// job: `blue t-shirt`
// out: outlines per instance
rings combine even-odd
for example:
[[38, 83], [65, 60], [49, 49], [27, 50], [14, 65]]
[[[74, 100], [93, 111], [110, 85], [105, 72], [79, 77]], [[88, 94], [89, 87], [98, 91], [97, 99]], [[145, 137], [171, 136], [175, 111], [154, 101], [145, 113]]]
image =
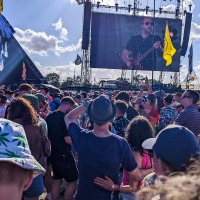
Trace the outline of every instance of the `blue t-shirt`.
[[[56, 110], [59, 106], [61, 102], [60, 99], [55, 99], [55, 100], [50, 102], [49, 105], [51, 109], [51, 111], [52, 111]], [[57, 104], [55, 102], [56, 100]], [[58, 106], [56, 105], [59, 104]], [[56, 107], [57, 107], [57, 108], [56, 109]]]
[[80, 128], [76, 123], [71, 123], [68, 128], [68, 131], [72, 139], [72, 141], [78, 153], [78, 161], [79, 179], [79, 183], [76, 200], [111, 200], [111, 191], [106, 190], [93, 183], [96, 177], [105, 178], [105, 175], [112, 179], [115, 184], [118, 184], [118, 174], [121, 162], [124, 169], [129, 172], [135, 169], [137, 165], [129, 145], [125, 139], [121, 137], [114, 134], [108, 137], [103, 138], [97, 137], [90, 131], [85, 130]]

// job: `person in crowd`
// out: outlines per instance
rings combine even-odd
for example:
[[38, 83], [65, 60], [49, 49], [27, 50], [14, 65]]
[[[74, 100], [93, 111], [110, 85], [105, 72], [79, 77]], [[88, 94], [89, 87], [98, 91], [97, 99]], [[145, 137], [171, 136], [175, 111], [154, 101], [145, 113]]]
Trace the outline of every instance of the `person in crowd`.
[[140, 115], [146, 117], [148, 119], [149, 119], [149, 115], [148, 114], [145, 110], [144, 106], [145, 102], [145, 99], [141, 97], [137, 98], [136, 99], [133, 103], [132, 103], [134, 108], [138, 111]]
[[[25, 131], [29, 146], [32, 154], [37, 161], [45, 168], [46, 168], [46, 163], [45, 156], [49, 156], [50, 155], [51, 147], [50, 141], [48, 140], [47, 136], [40, 126], [38, 124], [38, 119], [35, 112], [33, 108], [28, 101], [23, 98], [17, 98], [10, 103], [10, 107], [8, 111], [8, 119], [22, 125]], [[38, 200], [40, 195], [44, 192], [43, 174], [42, 174], [34, 178], [32, 183], [29, 189], [25, 192], [24, 193], [24, 200]], [[21, 143], [23, 145], [21, 141], [19, 144]]]
[[53, 102], [52, 100], [49, 104], [51, 109], [51, 111], [53, 111], [57, 110], [60, 105], [61, 100], [60, 102], [61, 97], [59, 93], [55, 93], [53, 96]]
[[172, 200], [176, 199], [189, 200], [195, 200], [199, 198], [200, 194], [200, 180], [199, 182], [200, 171], [199, 169], [200, 159], [198, 159], [188, 167], [186, 173], [179, 173], [174, 176], [169, 177], [165, 177], [164, 180], [163, 184], [155, 185], [153, 186], [155, 187], [145, 187], [137, 193], [137, 197], [136, 200], [149, 200], [156, 199], [161, 200], [159, 199], [166, 200]]
[[157, 107], [157, 100], [155, 94], [150, 93], [149, 95], [148, 93], [146, 100], [147, 98], [147, 100], [144, 105], [144, 107], [147, 114], [148, 112], [149, 117], [149, 121], [150, 121], [153, 127], [155, 127], [159, 120], [159, 113]]
[[28, 94], [32, 94], [32, 90], [33, 90], [32, 86], [26, 83], [24, 83], [20, 85], [19, 88], [19, 97], [21, 97], [25, 94], [27, 93]]
[[8, 90], [5, 91], [5, 95], [6, 95], [9, 102], [11, 102], [14, 98], [13, 93], [14, 95], [14, 91]]
[[29, 147], [25, 132], [22, 126], [19, 124], [6, 119], [1, 118], [0, 121], [1, 138], [0, 147], [0, 195], [1, 193], [0, 200], [22, 200], [22, 196], [23, 192], [27, 190], [31, 184], [34, 177], [45, 172], [44, 168], [40, 165], [32, 155]]
[[160, 112], [162, 107], [163, 108], [165, 106], [164, 103], [164, 98], [166, 95], [165, 91], [163, 90], [158, 90], [160, 91], [155, 91], [154, 94], [156, 95], [157, 101], [157, 107], [159, 114]]
[[[88, 116], [87, 111], [83, 113], [79, 116], [78, 121], [79, 121], [79, 125], [83, 128], [87, 128], [89, 120]], [[85, 101], [83, 100], [88, 100], [88, 94], [86, 92], [82, 92], [81, 95], [81, 102]], [[79, 105], [80, 107], [80, 104]]]
[[63, 93], [64, 97], [67, 96], [71, 96], [71, 92], [67, 91], [64, 91]]
[[39, 102], [39, 110], [38, 108], [37, 112], [40, 116], [42, 118], [45, 120], [48, 114], [50, 114], [50, 110], [48, 110], [48, 103], [45, 97], [42, 93], [37, 93], [34, 95], [38, 98]]
[[40, 91], [45, 97], [46, 99], [47, 97], [48, 102], [54, 101], [53, 100], [53, 99], [49, 94], [49, 88], [47, 87], [42, 87], [41, 89], [40, 87]]
[[195, 200], [199, 199], [200, 193], [200, 185], [199, 176], [184, 175], [180, 174], [182, 175], [175, 176], [165, 180], [164, 184], [159, 185], [152, 187], [146, 187], [142, 189], [142, 190], [138, 192], [136, 200], [150, 200], [154, 199], [159, 200], [175, 200], [179, 199], [184, 200]]
[[133, 106], [131, 106], [130, 102], [130, 98], [128, 93], [124, 92], [120, 92], [116, 95], [115, 99], [117, 100], [121, 100], [125, 102], [128, 106], [125, 116], [129, 121], [130, 121], [139, 114]]
[[154, 95], [151, 87], [149, 83], [148, 77], [146, 75], [145, 80], [145, 85], [142, 85], [140, 90], [137, 96], [138, 98], [141, 97], [142, 97], [143, 93], [146, 89], [148, 90], [148, 94], [147, 96], [143, 96], [143, 97], [145, 100], [145, 102], [143, 106], [145, 110], [145, 111], [148, 115], [149, 120], [154, 128], [158, 122], [159, 118], [159, 115], [157, 103], [157, 98], [155, 94]]
[[[141, 21], [141, 34], [136, 36], [131, 37], [131, 38], [123, 51], [122, 51], [121, 55], [121, 59], [124, 61], [126, 70], [127, 69], [139, 69], [152, 70], [153, 64], [155, 64], [157, 53], [162, 51], [162, 47], [160, 43], [161, 39], [160, 36], [152, 34], [154, 25], [153, 18], [148, 17], [144, 17]], [[153, 60], [153, 56], [154, 54], [154, 58]], [[145, 56], [142, 55], [146, 54], [145, 55]]]
[[5, 117], [6, 109], [7, 106], [6, 105], [8, 101], [7, 102], [7, 98], [6, 95], [0, 94], [0, 118], [4, 118]]
[[[76, 200], [111, 200], [111, 194], [115, 191], [120, 190], [118, 176], [120, 164], [122, 164], [123, 168], [128, 172], [131, 180], [140, 180], [152, 170], [138, 170], [137, 165], [131, 151], [130, 147], [125, 139], [110, 132], [109, 129], [110, 122], [114, 117], [116, 113], [116, 107], [105, 95], [101, 95], [92, 102], [92, 100], [88, 101], [84, 101], [82, 105], [73, 110], [65, 116], [65, 122], [74, 145], [78, 153], [79, 185], [78, 186]], [[91, 132], [80, 128], [74, 121], [87, 109], [89, 118], [94, 122], [94, 128]], [[104, 185], [103, 180], [111, 179], [112, 181]]]
[[126, 113], [128, 106], [124, 101], [118, 100], [115, 102], [116, 110], [116, 114], [114, 120], [112, 124], [111, 132], [116, 134], [122, 137], [126, 136], [125, 135], [125, 132], [128, 125], [130, 121], [124, 117], [125, 112]]
[[75, 104], [74, 100], [70, 97], [65, 97], [61, 99], [61, 103], [58, 109], [52, 113], [47, 116], [46, 120], [48, 128], [48, 136], [51, 142], [52, 150], [50, 158], [50, 162], [52, 166], [53, 172], [53, 181], [51, 195], [52, 200], [57, 200], [59, 195], [60, 187], [63, 178], [67, 182], [67, 186], [64, 193], [64, 200], [73, 200], [73, 196], [75, 192], [77, 184], [78, 174], [75, 161], [71, 150], [71, 146], [72, 142], [65, 124], [64, 119], [65, 114], [69, 113], [73, 109]]
[[182, 94], [181, 99], [181, 104], [183, 105], [184, 109], [178, 116], [175, 120], [175, 124], [187, 127], [190, 130], [197, 136], [200, 134], [200, 113], [197, 109], [196, 105], [199, 100], [199, 93], [195, 91], [191, 90], [187, 90]]
[[[131, 148], [139, 169], [151, 169], [152, 167], [152, 163], [147, 151], [143, 149], [142, 144], [146, 139], [151, 138], [155, 135], [154, 134], [153, 128], [151, 124], [145, 117], [141, 116], [138, 116], [132, 120], [129, 125], [128, 125], [126, 138]], [[139, 190], [142, 184], [142, 180], [138, 181], [135, 181], [131, 183], [130, 180], [128, 172], [124, 170], [123, 173], [122, 185], [127, 187], [121, 187], [123, 188], [120, 191], [121, 200], [134, 200], [135, 198], [135, 194], [131, 194], [133, 190], [135, 192]], [[123, 190], [124, 188], [125, 188], [124, 193]]]
[[177, 173], [181, 172], [185, 172], [187, 168], [193, 160], [198, 159], [200, 154], [200, 148], [198, 140], [195, 136], [190, 130], [185, 127], [177, 125], [170, 125], [162, 130], [157, 136], [156, 138], [151, 138], [144, 141], [142, 145], [143, 148], [148, 150], [149, 154], [153, 159], [153, 161], [155, 172], [147, 176], [144, 180], [144, 186], [152, 185], [158, 183], [163, 183], [161, 176], [171, 176]]
[[80, 94], [76, 94], [75, 98], [74, 96], [74, 100], [79, 106], [82, 102], [82, 96]]
[[164, 103], [165, 107], [161, 109], [160, 113], [160, 117], [159, 122], [156, 127], [156, 129], [158, 132], [164, 128], [168, 125], [173, 123], [175, 120], [177, 116], [177, 114], [176, 109], [171, 106], [171, 105], [173, 101], [173, 95], [170, 94], [168, 95], [164, 98]]
[[178, 92], [174, 94], [174, 102], [181, 102], [181, 99], [182, 93]]
[[33, 108], [36, 115], [38, 119], [38, 125], [41, 126], [41, 127], [46, 134], [46, 136], [48, 131], [47, 129], [47, 125], [46, 121], [42, 118], [40, 116], [38, 113], [39, 107], [39, 101], [38, 97], [32, 94], [24, 94], [22, 97], [30, 102], [30, 103]]
[[177, 116], [183, 111], [183, 107], [181, 103], [182, 102], [174, 102], [170, 105], [176, 109]]
[[92, 94], [92, 99], [94, 99], [98, 97], [99, 96], [99, 92], [98, 91], [94, 91], [93, 96]]
[[88, 99], [88, 94], [86, 92], [82, 92], [81, 95], [81, 101], [84, 101], [87, 97]]
[[[19, 92], [14, 94], [16, 95], [15, 98], [20, 97], [21, 97], [25, 94], [32, 94], [32, 90], [33, 90], [32, 86], [26, 83], [22, 83], [19, 87]], [[5, 116], [6, 119], [7, 117], [7, 113], [9, 108], [9, 104], [6, 109]]]

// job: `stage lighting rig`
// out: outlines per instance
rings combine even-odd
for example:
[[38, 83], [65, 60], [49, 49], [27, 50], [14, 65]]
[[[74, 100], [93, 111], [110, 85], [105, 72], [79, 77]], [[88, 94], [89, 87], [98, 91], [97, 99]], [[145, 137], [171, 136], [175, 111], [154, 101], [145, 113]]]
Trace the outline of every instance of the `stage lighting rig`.
[[160, 6], [159, 10], [159, 14], [163, 13], [162, 12], [163, 7], [162, 9]]
[[146, 14], [148, 14], [149, 6], [146, 6]]
[[132, 4], [131, 6], [129, 3], [128, 7], [128, 11], [130, 14], [131, 8]]
[[80, 4], [84, 4], [86, 2], [91, 2], [91, 0], [76, 0], [76, 1], [80, 6]]
[[191, 3], [189, 6], [189, 11], [191, 11], [192, 5]]
[[118, 10], [118, 3], [116, 3], [115, 5], [116, 13]]
[[178, 17], [179, 15], [179, 10], [180, 12], [179, 7], [177, 7], [175, 11], [175, 16]]
[[97, 10], [99, 8], [100, 4], [99, 0], [98, 2], [97, 0]]

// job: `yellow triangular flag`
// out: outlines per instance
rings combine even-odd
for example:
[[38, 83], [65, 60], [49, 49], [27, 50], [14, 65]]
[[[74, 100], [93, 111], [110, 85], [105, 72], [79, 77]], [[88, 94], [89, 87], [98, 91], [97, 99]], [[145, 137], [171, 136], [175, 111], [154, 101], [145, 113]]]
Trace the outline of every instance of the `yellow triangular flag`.
[[176, 50], [173, 45], [171, 39], [169, 32], [168, 23], [166, 23], [165, 35], [164, 42], [163, 58], [164, 59], [166, 60], [166, 66], [169, 66], [172, 62], [172, 58], [173, 56], [176, 52]]

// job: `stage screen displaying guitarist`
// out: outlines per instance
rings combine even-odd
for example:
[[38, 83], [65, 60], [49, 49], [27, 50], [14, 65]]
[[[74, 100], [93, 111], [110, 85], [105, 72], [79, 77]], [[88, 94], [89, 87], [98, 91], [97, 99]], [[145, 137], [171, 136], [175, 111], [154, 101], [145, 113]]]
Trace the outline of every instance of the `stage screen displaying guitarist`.
[[[143, 70], [152, 70], [153, 66], [157, 65], [156, 64], [156, 58], [158, 54], [162, 55], [162, 52], [163, 48], [161, 44], [161, 40], [160, 36], [156, 35], [153, 36], [153, 28], [154, 24], [153, 22], [153, 18], [147, 17], [146, 17], [141, 20], [141, 34], [136, 36], [132, 36], [125, 48], [122, 52], [121, 54], [121, 58], [124, 64], [124, 69]], [[154, 52], [154, 61], [153, 58], [153, 50]]]

